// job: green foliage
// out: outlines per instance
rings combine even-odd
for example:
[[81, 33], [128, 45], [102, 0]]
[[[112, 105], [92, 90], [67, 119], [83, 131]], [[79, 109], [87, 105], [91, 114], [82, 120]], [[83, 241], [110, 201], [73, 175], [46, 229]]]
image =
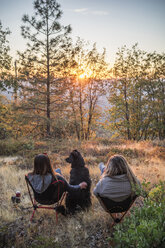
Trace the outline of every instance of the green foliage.
[[165, 182], [161, 182], [157, 185], [151, 190], [150, 191], [148, 195], [151, 200], [152, 201], [161, 202], [162, 200], [164, 204], [165, 202]]
[[20, 85], [22, 89], [22, 93], [25, 97], [21, 105], [22, 109], [24, 109], [26, 119], [35, 121], [35, 127], [41, 127], [47, 135], [50, 135], [51, 122], [53, 113], [61, 107], [63, 100], [63, 95], [65, 91], [65, 80], [59, 80], [62, 74], [62, 70], [66, 65], [66, 56], [70, 41], [68, 35], [71, 31], [71, 26], [64, 26], [60, 24], [60, 20], [62, 13], [60, 6], [55, 0], [51, 0], [47, 1], [43, 0], [34, 0], [34, 13], [31, 17], [28, 15], [24, 15], [22, 19], [24, 24], [21, 28], [23, 37], [28, 40], [27, 48], [23, 53], [19, 52], [19, 60], [20, 66], [19, 71], [21, 80], [20, 81]]
[[130, 217], [125, 218], [123, 223], [115, 226], [114, 236], [115, 248], [127, 248], [133, 247], [144, 248], [148, 248], [152, 247], [153, 248], [163, 248], [165, 244], [165, 182], [161, 182], [153, 189], [153, 193], [148, 195], [150, 196], [144, 200], [144, 206], [141, 208], [136, 208], [132, 210]]
[[109, 127], [116, 133], [128, 139], [138, 140], [158, 137], [162, 140], [165, 136], [165, 128], [164, 122], [165, 110], [164, 101], [165, 103], [164, 86], [164, 82], [165, 74], [164, 70], [165, 58], [165, 54], [147, 53], [137, 48], [139, 47], [135, 44], [132, 49], [128, 49], [124, 46], [118, 50], [115, 63], [113, 69], [113, 71], [115, 78], [109, 86], [110, 91], [109, 102], [111, 106], [109, 110], [109, 116], [110, 122]]
[[111, 148], [110, 152], [106, 155], [107, 159], [111, 156], [115, 154], [120, 154], [126, 157], [131, 158], [139, 158], [137, 157], [145, 156], [145, 153], [143, 151], [139, 151], [139, 150], [135, 148], [133, 149], [129, 148], [125, 148], [125, 149], [117, 147], [112, 147], [114, 148]]
[[3, 27], [1, 21], [0, 22], [0, 89], [5, 91], [6, 87], [11, 86], [11, 76], [9, 72], [9, 71], [11, 68], [11, 56], [9, 54], [10, 48], [8, 44], [7, 35], [11, 34], [10, 33], [9, 29], [3, 30]]
[[46, 237], [40, 236], [38, 237], [37, 237], [31, 245], [31, 248], [58, 248], [62, 247], [52, 238], [50, 237]]
[[0, 139], [3, 139], [7, 137], [11, 132], [10, 117], [9, 119], [10, 115], [10, 107], [8, 103], [7, 105], [6, 98], [4, 96], [0, 95]]
[[52, 129], [51, 136], [56, 138], [59, 139], [63, 139], [67, 137], [71, 137], [71, 136], [73, 137], [75, 133], [75, 127], [74, 123], [70, 120], [66, 119], [68, 118], [64, 118], [60, 117], [62, 118], [56, 119], [56, 120], [52, 122]]
[[33, 150], [34, 146], [32, 141], [31, 140], [29, 141], [20, 141], [13, 139], [8, 139], [6, 140], [1, 140], [0, 145], [0, 155], [8, 156], [9, 155], [19, 154], [19, 153], [24, 151], [25, 150]]
[[124, 140], [118, 139], [104, 138], [97, 138], [97, 142], [100, 144], [102, 144], [106, 146], [115, 145], [117, 145], [124, 142]]
[[23, 149], [26, 150], [33, 150], [34, 148], [34, 144], [32, 140], [29, 141], [23, 144]]
[[27, 125], [27, 123], [23, 121], [23, 112], [20, 112], [20, 110], [16, 108], [16, 107], [13, 102], [12, 102], [2, 95], [0, 95], [0, 140], [6, 139], [11, 137], [17, 139], [21, 137], [19, 136], [29, 136], [30, 133], [31, 135], [31, 131], [33, 128], [32, 124], [33, 124], [31, 120], [31, 125]]
[[68, 79], [68, 109], [70, 119], [74, 122], [74, 129], [79, 140], [88, 139], [92, 137], [95, 132], [96, 128], [96, 124], [99, 118], [101, 112], [98, 106], [99, 97], [106, 94], [106, 82], [104, 79], [109, 76], [108, 65], [105, 60], [106, 52], [104, 49], [102, 53], [99, 53], [95, 44], [94, 43], [92, 49], [86, 46], [85, 42], [79, 38], [78, 38], [75, 44], [71, 47], [69, 53], [67, 53], [73, 55], [69, 57], [70, 62], [71, 66], [66, 68], [66, 71]]

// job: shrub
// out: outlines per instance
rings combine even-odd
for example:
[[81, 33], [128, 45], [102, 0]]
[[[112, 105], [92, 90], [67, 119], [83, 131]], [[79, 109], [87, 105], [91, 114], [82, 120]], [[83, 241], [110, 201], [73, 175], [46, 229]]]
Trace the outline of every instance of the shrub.
[[53, 238], [49, 237], [38, 236], [33, 242], [31, 245], [31, 248], [52, 248], [50, 247], [55, 248], [59, 248], [62, 247], [58, 245], [60, 244], [57, 244]]
[[108, 138], [97, 138], [97, 142], [100, 144], [104, 144], [102, 145], [108, 146], [117, 145], [125, 143], [125, 140], [117, 138], [116, 139]]
[[162, 202], [165, 204], [165, 182], [161, 182], [157, 185], [151, 190], [150, 191], [148, 195], [151, 200], [151, 201]]
[[12, 139], [8, 139], [6, 140], [1, 140], [0, 145], [0, 155], [9, 156], [9, 155], [13, 155], [19, 153], [24, 150], [31, 150], [35, 147], [34, 146], [32, 141], [21, 141]]
[[115, 247], [118, 248], [136, 247], [143, 248], [151, 248], [149, 247], [156, 248], [163, 248], [165, 244], [165, 215], [164, 217], [165, 209], [165, 200], [164, 196], [165, 188], [165, 183], [161, 183], [155, 187], [158, 189], [154, 189], [152, 193], [149, 194], [149, 197], [144, 200], [144, 206], [141, 208], [135, 208], [132, 212], [131, 216], [128, 218], [126, 218], [122, 224], [115, 226], [114, 237]]

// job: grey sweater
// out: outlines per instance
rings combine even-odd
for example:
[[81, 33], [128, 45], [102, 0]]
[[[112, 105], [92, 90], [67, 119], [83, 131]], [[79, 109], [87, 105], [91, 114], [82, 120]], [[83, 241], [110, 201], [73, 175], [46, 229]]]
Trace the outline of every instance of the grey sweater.
[[121, 174], [123, 175], [112, 176], [114, 177], [109, 177], [107, 176], [102, 178], [97, 184], [93, 192], [95, 196], [100, 195], [101, 197], [105, 197], [117, 202], [123, 201], [124, 200], [129, 197], [132, 191], [131, 190], [131, 185], [126, 174]]
[[[53, 181], [57, 181], [56, 180], [50, 173], [45, 174], [47, 175], [42, 176], [38, 174], [34, 174], [29, 173], [28, 176], [28, 178], [33, 188], [36, 192], [40, 194], [46, 191]], [[58, 180], [62, 180], [64, 183], [64, 191], [71, 192], [75, 192], [80, 190], [80, 186], [78, 185], [71, 185], [67, 183], [67, 182], [62, 176], [58, 175], [57, 178]]]
[[47, 175], [42, 176], [38, 174], [32, 175], [34, 174], [28, 174], [28, 178], [32, 186], [37, 193], [42, 193], [48, 188], [52, 181], [52, 176], [49, 172]]

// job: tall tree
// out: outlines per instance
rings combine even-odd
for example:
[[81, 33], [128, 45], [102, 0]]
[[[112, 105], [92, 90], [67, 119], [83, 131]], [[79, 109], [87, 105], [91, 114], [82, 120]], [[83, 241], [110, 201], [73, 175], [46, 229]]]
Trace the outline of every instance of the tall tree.
[[47, 135], [50, 135], [51, 129], [51, 112], [55, 111], [54, 105], [55, 103], [60, 104], [60, 90], [62, 90], [61, 84], [61, 80], [58, 80], [60, 76], [60, 72], [65, 63], [65, 54], [70, 43], [68, 35], [71, 31], [70, 26], [64, 26], [59, 23], [62, 13], [60, 6], [55, 0], [36, 0], [34, 3], [34, 14], [31, 18], [27, 15], [24, 15], [22, 19], [25, 25], [21, 27], [23, 37], [28, 40], [26, 52], [21, 53], [20, 51], [19, 53], [21, 64], [20, 76], [23, 76], [22, 85], [23, 93], [26, 100], [26, 106], [23, 107], [33, 112], [36, 117], [38, 125], [40, 117], [44, 120], [46, 116], [46, 129]]
[[126, 46], [123, 47], [118, 51], [115, 63], [113, 69], [113, 71], [115, 78], [110, 85], [110, 94], [109, 101], [111, 105], [110, 114], [111, 125], [113, 129], [117, 129], [120, 134], [124, 134], [129, 139], [140, 139], [143, 122], [144, 121], [145, 111], [142, 110], [142, 106], [145, 100], [144, 96], [144, 92], [142, 89], [143, 76], [145, 76], [145, 72], [146, 68], [144, 61], [145, 61], [145, 53], [138, 48], [136, 43], [131, 49], [127, 49]]
[[102, 53], [97, 52], [96, 44], [94, 44], [93, 47], [88, 53], [86, 57], [87, 65], [88, 70], [89, 68], [90, 74], [89, 78], [87, 78], [87, 103], [88, 107], [87, 116], [87, 125], [85, 133], [85, 139], [89, 139], [91, 133], [91, 129], [92, 123], [94, 119], [94, 115], [95, 117], [98, 115], [95, 116], [96, 112], [97, 105], [100, 97], [106, 94], [107, 79], [109, 76], [108, 64], [106, 63], [105, 58], [106, 54], [106, 50], [104, 49]]
[[165, 53], [159, 54], [155, 53], [151, 53], [147, 54], [147, 62], [146, 60], [148, 70], [148, 74], [144, 81], [144, 89], [146, 100], [148, 104], [147, 104], [149, 116], [148, 117], [148, 127], [145, 131], [145, 137], [148, 138], [148, 137], [155, 138], [164, 139], [165, 137]]
[[71, 71], [72, 73], [69, 78], [69, 86], [68, 90], [69, 94], [69, 99], [70, 103], [68, 107], [70, 109], [71, 107], [73, 118], [74, 118], [75, 128], [78, 139], [88, 139], [90, 138], [93, 125], [91, 125], [95, 123], [98, 110], [97, 106], [100, 96], [106, 94], [106, 89], [105, 87], [107, 83], [106, 79], [109, 74], [108, 65], [105, 60], [106, 51], [104, 49], [102, 53], [97, 52], [96, 44], [93, 45], [92, 49], [86, 48], [84, 41], [78, 39], [78, 40], [73, 50], [73, 66]]
[[140, 50], [136, 43], [130, 50], [125, 47], [122, 47], [117, 54], [116, 61], [113, 68], [115, 78], [110, 85], [110, 91], [109, 102], [111, 107], [109, 111], [110, 115], [110, 127], [115, 131], [124, 136], [128, 139], [132, 139], [136, 140], [159, 137], [163, 137], [164, 130], [163, 126], [165, 113], [162, 106], [164, 105], [165, 100], [164, 91], [165, 81], [164, 67], [165, 63], [164, 56], [156, 53], [150, 54]]
[[110, 94], [109, 101], [112, 107], [111, 106], [110, 113], [110, 118], [112, 129], [116, 129], [123, 134], [123, 130], [126, 134], [128, 139], [130, 139], [131, 138], [130, 133], [130, 115], [129, 104], [128, 102], [129, 96], [128, 92], [130, 91], [130, 86], [128, 82], [128, 76], [127, 78], [129, 68], [128, 65], [128, 60], [129, 59], [125, 58], [126, 48], [125, 46], [120, 49], [119, 49], [117, 53], [117, 57], [114, 65], [113, 70], [114, 75], [116, 78], [110, 86]]

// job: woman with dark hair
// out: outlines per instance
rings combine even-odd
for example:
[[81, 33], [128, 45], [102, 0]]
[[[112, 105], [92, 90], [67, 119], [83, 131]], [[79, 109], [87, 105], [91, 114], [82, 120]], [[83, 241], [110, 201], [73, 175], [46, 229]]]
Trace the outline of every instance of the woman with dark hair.
[[99, 163], [99, 167], [102, 173], [101, 179], [100, 180], [95, 187], [93, 192], [96, 197], [99, 196], [110, 200], [112, 200], [108, 202], [113, 205], [114, 205], [115, 202], [123, 202], [127, 204], [136, 194], [136, 189], [140, 188], [140, 183], [132, 171], [126, 160], [123, 156], [119, 155], [115, 155], [111, 157], [110, 157], [105, 167], [103, 163]]
[[[53, 168], [50, 162], [50, 160], [48, 156], [44, 154], [40, 154], [35, 157], [34, 162], [34, 168], [32, 172], [27, 175], [28, 180], [33, 189], [35, 200], [41, 204], [52, 204], [58, 201], [61, 197], [64, 192], [67, 191], [69, 192], [78, 191], [87, 187], [87, 183], [86, 182], [82, 182], [78, 185], [74, 185], [74, 186], [67, 183], [67, 181], [63, 178], [61, 174], [56, 172]], [[60, 172], [59, 168], [56, 170]]]

